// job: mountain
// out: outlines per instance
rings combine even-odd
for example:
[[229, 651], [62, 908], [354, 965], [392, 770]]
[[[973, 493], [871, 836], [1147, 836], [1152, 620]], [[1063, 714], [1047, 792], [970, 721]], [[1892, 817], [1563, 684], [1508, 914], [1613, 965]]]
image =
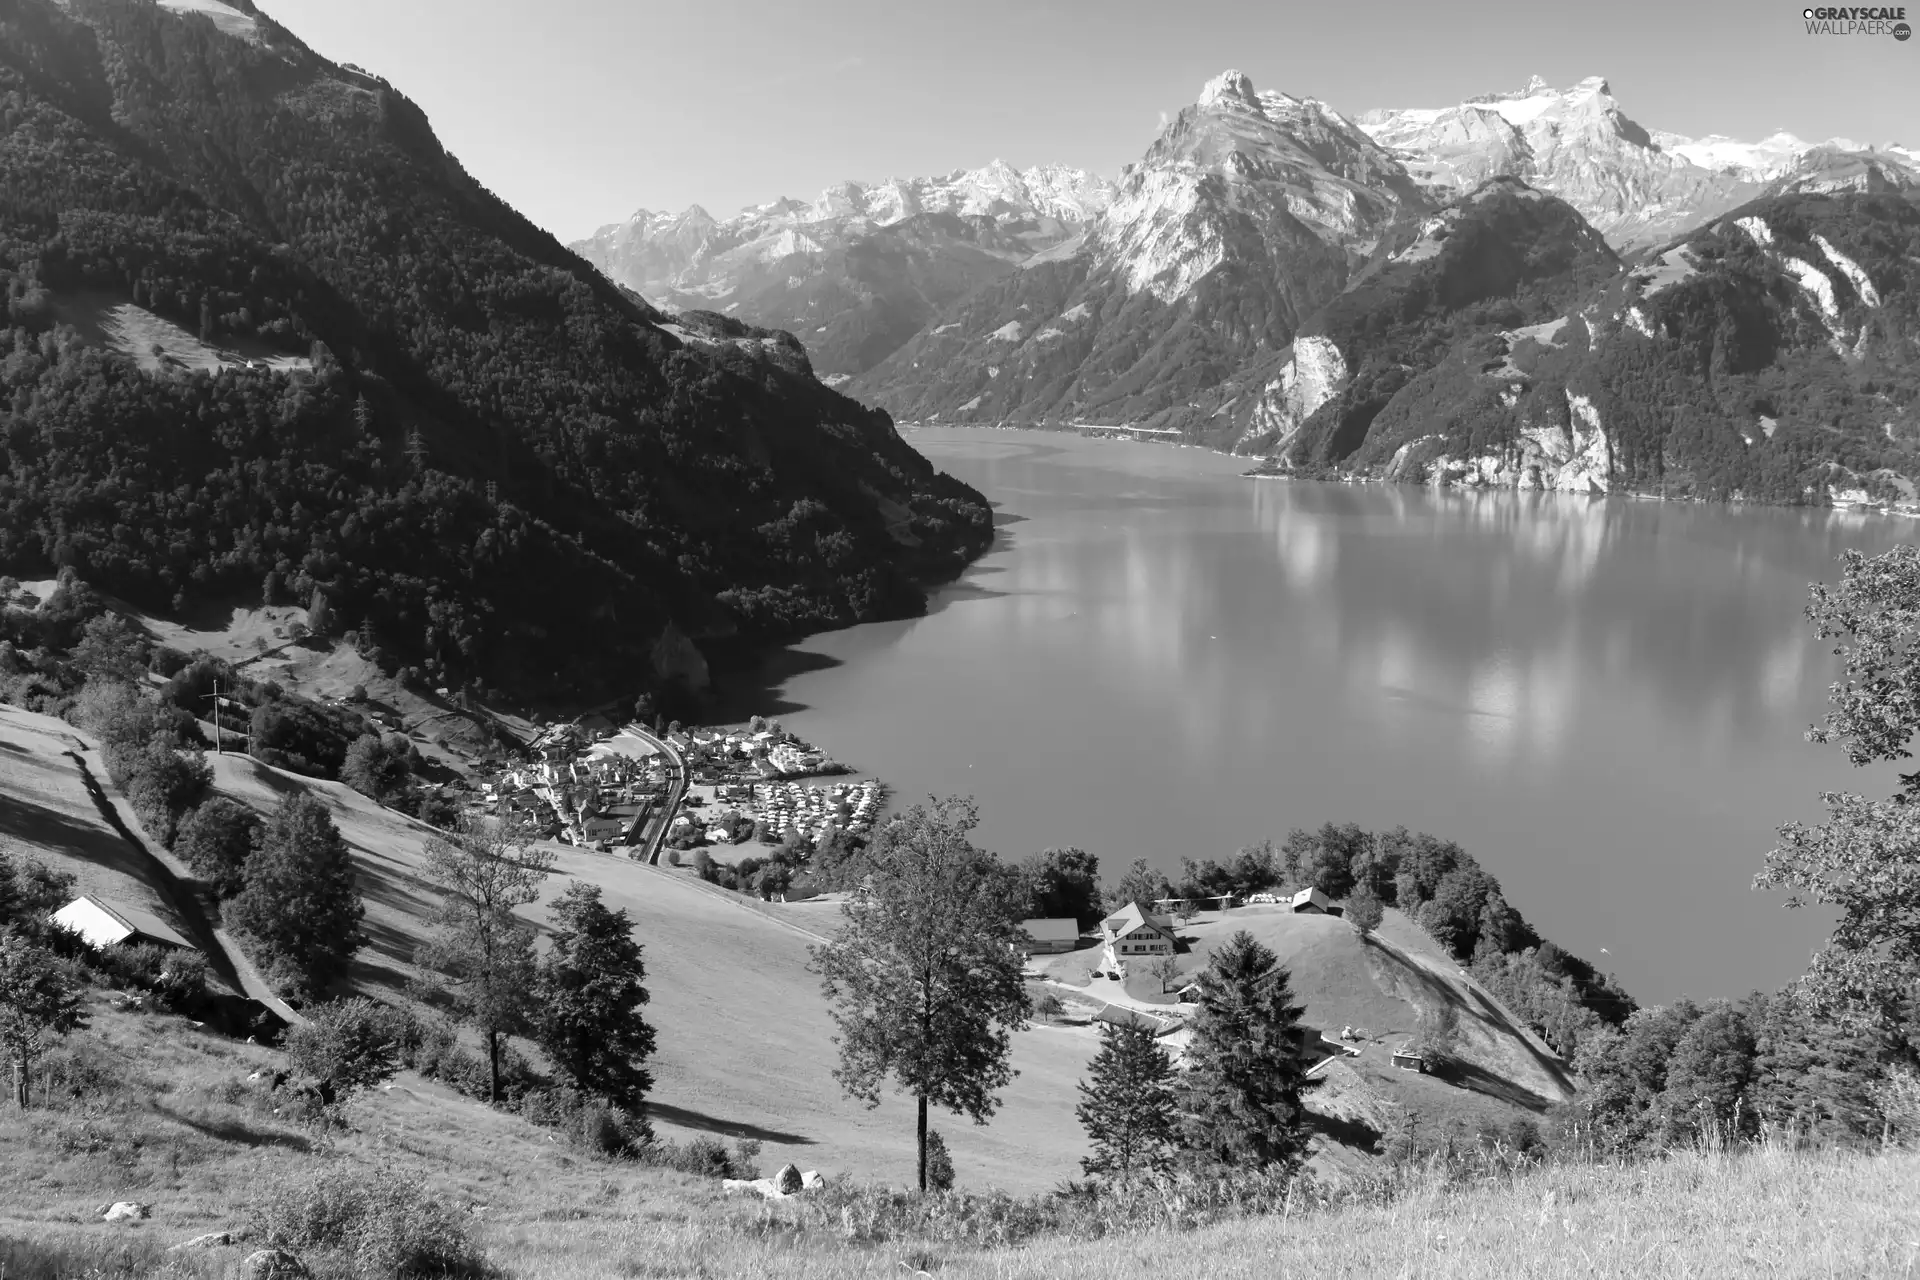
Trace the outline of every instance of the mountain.
[[1649, 248], [1760, 196], [1793, 192], [1898, 190], [1920, 188], [1920, 153], [1895, 146], [1876, 148], [1839, 138], [1812, 145], [1782, 132], [1750, 145], [1716, 135], [1700, 139], [1646, 129], [1622, 113], [1605, 79], [1595, 77], [1558, 91], [1535, 76], [1523, 90], [1479, 97], [1445, 109], [1374, 110], [1356, 117], [1360, 128], [1399, 157], [1420, 184], [1446, 199], [1495, 176], [1513, 176], [1567, 201], [1623, 251]]
[[531, 693], [631, 692], [691, 637], [773, 637], [921, 610], [925, 576], [952, 572], [992, 536], [985, 502], [909, 449], [885, 417], [822, 386], [794, 338], [711, 313], [669, 319], [614, 284], [481, 186], [441, 146], [422, 111], [385, 81], [325, 60], [244, 0], [0, 0], [0, 258], [9, 326], [0, 339], [0, 566], [25, 575], [66, 567], [143, 607], [183, 611], [203, 602], [325, 599], [336, 629], [430, 683], [481, 683]]
[[1018, 172], [997, 159], [982, 169], [868, 185], [848, 181], [828, 189], [812, 204], [786, 199], [747, 209], [722, 223], [697, 205], [678, 215], [643, 210], [571, 246], [610, 277], [668, 309], [698, 308], [718, 311], [751, 323], [801, 332], [815, 364], [829, 381], [865, 371], [896, 349], [940, 307], [1013, 270], [1018, 262], [1073, 236], [1110, 200], [1111, 184], [1084, 171], [1051, 165]]
[[[1785, 502], [1915, 503], [1920, 463], [1920, 204], [1899, 194], [1842, 192], [1774, 196], [1755, 201], [1659, 249], [1642, 266], [1605, 271], [1598, 251], [1576, 256], [1562, 270], [1486, 305], [1457, 309], [1401, 265], [1339, 299], [1296, 341], [1286, 376], [1267, 386], [1266, 409], [1241, 444], [1271, 454], [1276, 471], [1422, 482]], [[1396, 255], [1398, 264], [1447, 261], [1458, 235], [1429, 248], [1425, 238]]]
[[1140, 163], [1124, 169], [1111, 203], [1084, 231], [974, 291], [848, 388], [913, 420], [1141, 421], [1188, 403], [1255, 355], [1288, 344], [1300, 321], [1344, 288], [1395, 221], [1432, 207], [1398, 160], [1325, 103], [1257, 90], [1237, 71], [1218, 76], [1163, 132]]

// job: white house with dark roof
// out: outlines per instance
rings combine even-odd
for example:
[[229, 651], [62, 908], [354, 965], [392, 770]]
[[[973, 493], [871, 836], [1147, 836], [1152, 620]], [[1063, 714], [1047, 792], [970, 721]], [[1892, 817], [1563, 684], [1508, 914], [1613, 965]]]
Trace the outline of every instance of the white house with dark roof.
[[1101, 932], [1104, 945], [1103, 965], [1110, 970], [1121, 969], [1130, 959], [1169, 956], [1175, 953], [1175, 933], [1166, 918], [1147, 913], [1136, 903], [1131, 903], [1101, 921]]

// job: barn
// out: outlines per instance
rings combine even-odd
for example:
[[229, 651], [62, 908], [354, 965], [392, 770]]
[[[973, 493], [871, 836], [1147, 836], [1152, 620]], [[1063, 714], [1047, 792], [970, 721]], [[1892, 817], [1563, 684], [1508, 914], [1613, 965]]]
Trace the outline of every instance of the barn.
[[52, 914], [51, 922], [78, 935], [90, 946], [97, 949], [123, 943], [152, 943], [189, 950], [197, 949], [162, 920], [148, 912], [122, 905], [115, 905], [87, 895], [81, 895]]

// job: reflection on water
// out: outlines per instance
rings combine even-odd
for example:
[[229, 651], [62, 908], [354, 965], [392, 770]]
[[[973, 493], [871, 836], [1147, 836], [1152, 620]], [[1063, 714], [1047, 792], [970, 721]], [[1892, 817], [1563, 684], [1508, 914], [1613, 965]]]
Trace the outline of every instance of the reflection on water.
[[994, 550], [929, 618], [821, 636], [804, 646], [841, 662], [788, 680], [783, 695], [806, 707], [787, 722], [840, 757], [878, 768], [908, 796], [968, 790], [982, 800], [984, 839], [1010, 855], [1064, 842], [1085, 845], [1112, 868], [1141, 855], [1165, 866], [1329, 819], [1423, 827], [1468, 843], [1545, 933], [1612, 964], [1642, 998], [1737, 993], [1793, 976], [1821, 929], [1746, 889], [1778, 821], [1812, 815], [1822, 786], [1886, 787], [1800, 737], [1818, 715], [1834, 662], [1801, 618], [1807, 582], [1832, 575], [1841, 548], [1885, 549], [1905, 527], [1859, 516], [1494, 493], [1243, 480], [1236, 461], [1195, 451], [1048, 435], [957, 430], [915, 432], [911, 442], [1015, 516]]

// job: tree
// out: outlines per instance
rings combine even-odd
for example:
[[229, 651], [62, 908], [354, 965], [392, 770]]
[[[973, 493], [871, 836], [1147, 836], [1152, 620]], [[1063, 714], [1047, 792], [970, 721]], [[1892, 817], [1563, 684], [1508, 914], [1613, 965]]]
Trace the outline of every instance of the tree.
[[1099, 887], [1097, 856], [1076, 847], [1046, 849], [1026, 862], [1022, 867], [1031, 884], [1032, 904], [1029, 910], [1033, 916], [1041, 918], [1073, 918], [1081, 930], [1089, 928], [1104, 916]]
[[928, 1188], [928, 1112], [933, 1103], [983, 1125], [1000, 1104], [994, 1092], [1010, 1082], [1011, 1032], [1023, 1026], [1031, 1005], [1023, 977], [1024, 935], [1018, 926], [1028, 905], [1024, 880], [967, 838], [979, 821], [973, 801], [952, 798], [912, 807], [881, 831], [868, 858], [869, 874], [843, 909], [844, 924], [833, 941], [811, 952], [839, 1031], [840, 1062], [834, 1074], [848, 1094], [877, 1107], [882, 1085], [889, 1078], [917, 1101], [918, 1188]]
[[307, 1021], [288, 1030], [285, 1044], [294, 1070], [330, 1083], [342, 1102], [352, 1093], [372, 1088], [391, 1078], [399, 1069], [399, 1049], [394, 1032], [396, 1015], [369, 999], [359, 997], [322, 1004], [307, 1011]]
[[1107, 904], [1109, 910], [1118, 910], [1131, 903], [1139, 903], [1149, 908], [1154, 901], [1171, 896], [1171, 886], [1164, 874], [1152, 869], [1145, 859], [1135, 859], [1108, 895]]
[[1677, 1043], [1667, 1070], [1666, 1085], [1661, 1102], [1665, 1146], [1716, 1138], [1733, 1139], [1752, 1137], [1758, 1130], [1759, 1115], [1749, 1095], [1754, 1084], [1757, 1047], [1753, 1030], [1743, 1011], [1725, 1002], [1715, 1002], [1689, 1027]]
[[1296, 1032], [1302, 1008], [1293, 1004], [1288, 975], [1271, 952], [1242, 929], [1215, 952], [1198, 978], [1199, 994], [1187, 1056], [1188, 1071], [1179, 1091], [1182, 1147], [1196, 1164], [1293, 1170], [1303, 1160], [1309, 1129], [1300, 1094], [1312, 1084], [1305, 1075], [1307, 1064]]
[[1077, 1084], [1082, 1100], [1074, 1110], [1094, 1150], [1080, 1161], [1084, 1173], [1124, 1179], [1136, 1172], [1158, 1171], [1171, 1164], [1177, 1136], [1175, 1083], [1176, 1073], [1170, 1057], [1145, 1026], [1102, 1024], [1100, 1049], [1089, 1067], [1090, 1079]]
[[378, 734], [368, 733], [360, 736], [348, 745], [339, 773], [340, 781], [373, 799], [382, 800], [406, 785], [411, 769], [406, 753], [391, 750]]
[[534, 1026], [537, 1041], [576, 1090], [605, 1098], [637, 1117], [644, 1116], [645, 1100], [653, 1081], [644, 1064], [655, 1048], [655, 1032], [639, 1012], [648, 999], [641, 945], [632, 939], [632, 923], [625, 910], [610, 910], [604, 905], [599, 886], [576, 881], [552, 905], [553, 946], [540, 965]]
[[1813, 827], [1791, 822], [1779, 828], [1780, 845], [1766, 856], [1766, 870], [1756, 877], [1755, 887], [1789, 890], [1786, 906], [1796, 908], [1811, 902], [1837, 909], [1838, 918], [1826, 946], [1815, 955], [1804, 987], [1822, 1009], [1855, 1021], [1895, 1026], [1920, 981], [1920, 803], [1902, 799], [1873, 801], [1848, 793], [1824, 792], [1828, 821]]
[[289, 795], [263, 829], [257, 848], [247, 860], [244, 886], [225, 911], [228, 922], [262, 949], [271, 975], [306, 997], [323, 993], [363, 943], [359, 928], [364, 912], [348, 849], [322, 800], [304, 791]]
[[1044, 1018], [1050, 1022], [1064, 1013], [1064, 1006], [1056, 994], [1044, 990], [1034, 1001], [1033, 1010], [1035, 1014]]
[[0, 934], [0, 1047], [7, 1049], [13, 1064], [13, 1093], [16, 1106], [23, 1109], [28, 1105], [32, 1063], [50, 1037], [63, 1036], [87, 1023], [81, 1007], [82, 992], [69, 982], [56, 956], [9, 929]]
[[1156, 960], [1150, 968], [1150, 973], [1159, 981], [1162, 995], [1169, 987], [1180, 975], [1178, 962], [1173, 955], [1165, 955]]
[[87, 621], [81, 641], [71, 650], [71, 658], [88, 676], [132, 683], [141, 681], [146, 671], [146, 644], [138, 632], [117, 613], [103, 613]]
[[507, 824], [472, 818], [463, 821], [455, 831], [428, 839], [425, 848], [427, 876], [437, 885], [441, 897], [430, 920], [434, 938], [417, 953], [418, 963], [440, 974], [456, 1021], [477, 1029], [487, 1049], [490, 1101], [500, 1101], [500, 1052], [503, 1039], [528, 1028], [536, 973], [533, 926], [514, 915], [514, 909], [535, 902], [554, 861], [553, 853], [533, 849], [523, 832]]
[[263, 825], [251, 808], [218, 795], [210, 797], [188, 813], [179, 825], [173, 850], [196, 874], [212, 886], [218, 898], [229, 898], [243, 889], [247, 863]]
[[[1835, 641], [1834, 653], [1843, 659], [1843, 679], [1830, 686], [1830, 708], [1823, 724], [1807, 731], [1809, 741], [1842, 745], [1854, 766], [1910, 758], [1910, 740], [1920, 728], [1920, 546], [1903, 543], [1874, 558], [1852, 549], [1841, 554], [1842, 578], [1836, 587], [1813, 583], [1806, 613], [1819, 639]], [[1901, 775], [1907, 793], [1920, 792], [1920, 773]]]
[[1371, 935], [1384, 920], [1384, 908], [1379, 898], [1367, 883], [1361, 882], [1349, 896], [1345, 908], [1345, 918], [1364, 936]]

